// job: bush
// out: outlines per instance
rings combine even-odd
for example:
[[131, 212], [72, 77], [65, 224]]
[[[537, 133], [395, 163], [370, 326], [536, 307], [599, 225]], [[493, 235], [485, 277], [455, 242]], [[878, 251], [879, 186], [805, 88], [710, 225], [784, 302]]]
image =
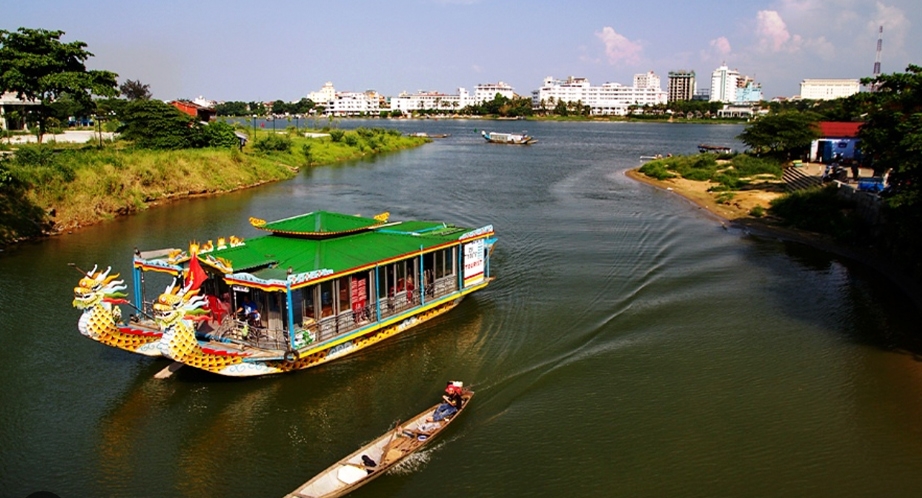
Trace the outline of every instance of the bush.
[[119, 128], [122, 138], [134, 141], [136, 146], [143, 148], [160, 149], [180, 149], [202, 145], [201, 131], [197, 129], [192, 118], [170, 105], [157, 100], [136, 100], [128, 103], [124, 108], [120, 116], [122, 124]]
[[333, 142], [340, 142], [343, 138], [345, 134], [344, 130], [334, 129], [329, 131], [329, 133]]
[[770, 204], [769, 212], [783, 220], [786, 224], [806, 230], [828, 234], [842, 241], [857, 241], [865, 229], [864, 225], [854, 213], [854, 205], [838, 196], [836, 187], [832, 185], [818, 189], [797, 191], [774, 200]]
[[228, 123], [221, 121], [216, 121], [204, 126], [203, 135], [205, 145], [209, 147], [224, 148], [233, 148], [238, 147], [240, 142], [236, 135], [233, 127]]
[[259, 151], [265, 153], [276, 151], [279, 152], [286, 152], [290, 151], [292, 145], [292, 141], [290, 137], [284, 135], [274, 134], [270, 134], [257, 140], [254, 144], [254, 148]]
[[770, 159], [758, 158], [742, 154], [734, 157], [732, 161], [733, 167], [741, 177], [748, 177], [763, 174], [770, 174], [777, 178], [781, 178], [782, 174], [782, 166], [778, 161]]
[[642, 173], [647, 176], [658, 180], [662, 180], [675, 177], [675, 175], [667, 171], [665, 163], [661, 161], [657, 160], [645, 164], [638, 170]]
[[764, 216], [765, 212], [764, 208], [760, 205], [756, 205], [750, 210], [749, 214], [754, 217], [756, 218], [760, 218]]
[[20, 146], [15, 155], [15, 160], [18, 165], [27, 167], [32, 166], [50, 166], [54, 164], [54, 153], [52, 147], [48, 145], [40, 144], [42, 145], [24, 145]]

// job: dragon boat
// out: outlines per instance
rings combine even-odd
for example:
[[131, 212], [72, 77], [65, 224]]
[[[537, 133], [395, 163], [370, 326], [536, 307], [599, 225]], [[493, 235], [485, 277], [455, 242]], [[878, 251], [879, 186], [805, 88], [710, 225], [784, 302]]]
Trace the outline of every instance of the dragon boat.
[[[84, 274], [74, 291], [75, 295], [73, 306], [82, 311], [78, 324], [78, 330], [85, 336], [104, 344], [131, 352], [149, 356], [162, 356], [159, 344], [162, 334], [159, 324], [155, 322], [151, 313], [132, 314], [127, 322], [123, 322], [123, 315], [120, 305], [127, 304], [124, 281], [119, 279], [119, 274], [111, 274], [111, 267], [104, 272], [95, 267]], [[135, 307], [140, 310], [141, 305]]]
[[[142, 271], [155, 270], [171, 273], [176, 280], [149, 306], [163, 334], [157, 344], [163, 356], [196, 368], [226, 376], [257, 376], [303, 369], [329, 362], [375, 344], [453, 309], [466, 295], [484, 288], [495, 278], [490, 275], [490, 256], [496, 241], [492, 225], [469, 229], [442, 222], [420, 221], [389, 222], [388, 212], [371, 218], [325, 211], [318, 211], [272, 222], [250, 217], [251, 225], [269, 234], [249, 239], [190, 246], [190, 252], [171, 250], [135, 254], [134, 262], [136, 287], [140, 287]], [[232, 312], [251, 302], [259, 311], [244, 317]]]

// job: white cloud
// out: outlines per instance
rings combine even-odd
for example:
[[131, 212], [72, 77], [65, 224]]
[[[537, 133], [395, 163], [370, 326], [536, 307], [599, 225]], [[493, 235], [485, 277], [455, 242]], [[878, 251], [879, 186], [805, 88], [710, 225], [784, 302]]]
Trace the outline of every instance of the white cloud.
[[800, 40], [800, 36], [792, 36], [788, 31], [786, 24], [777, 11], [764, 10], [758, 12], [756, 32], [760, 49], [764, 51], [771, 52], [792, 51], [796, 50]]
[[602, 31], [594, 34], [605, 44], [605, 52], [608, 59], [609, 63], [614, 64], [624, 63], [629, 64], [636, 64], [640, 62], [640, 57], [643, 47], [639, 42], [633, 42], [629, 40], [624, 36], [618, 33], [612, 27], [604, 27]]
[[722, 36], [718, 38], [713, 40], [709, 44], [712, 49], [720, 56], [726, 56], [731, 52], [731, 48], [729, 40], [726, 37]]

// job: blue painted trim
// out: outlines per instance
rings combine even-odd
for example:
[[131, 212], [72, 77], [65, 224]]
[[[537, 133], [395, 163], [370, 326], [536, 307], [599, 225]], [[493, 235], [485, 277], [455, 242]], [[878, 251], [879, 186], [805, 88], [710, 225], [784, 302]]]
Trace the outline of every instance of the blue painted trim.
[[141, 287], [141, 271], [136, 267], [132, 266], [133, 281], [134, 289], [134, 303], [137, 310], [143, 310], [143, 299]]
[[464, 290], [463, 263], [463, 242], [457, 245], [458, 250], [457, 263], [456, 269], [458, 278], [458, 286], [459, 290]]
[[291, 287], [291, 283], [292, 282], [288, 281], [286, 287], [286, 291], [289, 331], [289, 342], [292, 350], [296, 350], [295, 343], [295, 333], [293, 311], [293, 304]]

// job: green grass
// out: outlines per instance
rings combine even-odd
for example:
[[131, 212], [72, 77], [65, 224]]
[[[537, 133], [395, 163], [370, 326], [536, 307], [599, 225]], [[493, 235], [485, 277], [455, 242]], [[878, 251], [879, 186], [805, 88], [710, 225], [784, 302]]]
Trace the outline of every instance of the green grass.
[[782, 172], [781, 164], [774, 161], [741, 154], [716, 156], [712, 154], [699, 154], [693, 155], [669, 157], [656, 160], [644, 164], [639, 170], [643, 174], [661, 180], [677, 176], [694, 181], [707, 181], [718, 183], [710, 190], [717, 191], [727, 191], [738, 190], [751, 183], [753, 178], [765, 175], [774, 178], [781, 178]]
[[[226, 192], [245, 187], [292, 178], [301, 167], [325, 165], [422, 145], [428, 139], [402, 136], [399, 132], [381, 129], [360, 129], [346, 132], [338, 143], [328, 137], [313, 139], [298, 134], [290, 137], [291, 145], [287, 150], [259, 151], [252, 144], [269, 136], [271, 131], [260, 131], [244, 149], [188, 149], [172, 151], [137, 149], [121, 141], [100, 150], [94, 145], [20, 146], [15, 158], [3, 160], [0, 170], [9, 180], [0, 183], [0, 209], [0, 213], [15, 210], [28, 213], [28, 220], [16, 220], [16, 227], [8, 220], [0, 219], [0, 243], [35, 234], [20, 227], [46, 227], [53, 220], [55, 230], [66, 230], [143, 209], [154, 202], [191, 195]], [[52, 219], [44, 213], [56, 213]]]

